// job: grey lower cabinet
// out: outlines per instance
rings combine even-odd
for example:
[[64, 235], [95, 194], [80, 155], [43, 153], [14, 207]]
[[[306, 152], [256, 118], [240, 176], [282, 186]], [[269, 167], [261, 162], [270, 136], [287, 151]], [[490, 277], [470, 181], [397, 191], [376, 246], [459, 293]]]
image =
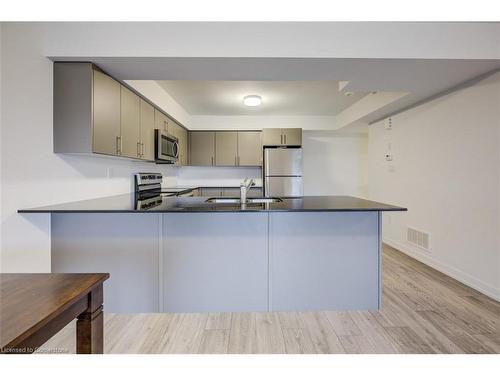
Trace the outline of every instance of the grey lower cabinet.
[[239, 134], [235, 131], [218, 131], [215, 135], [215, 165], [220, 166], [238, 166], [238, 138]]
[[227, 312], [268, 311], [268, 289], [267, 214], [258, 213], [234, 214], [230, 213], [206, 214], [164, 214], [163, 223], [164, 242], [163, 247], [163, 310], [167, 312]]
[[240, 195], [240, 188], [236, 187], [226, 187], [222, 188], [222, 196], [227, 197], [239, 197]]
[[[225, 187], [223, 188], [222, 189], [222, 196], [227, 197], [239, 197], [241, 193], [239, 187]], [[247, 193], [247, 197], [252, 198], [258, 197], [262, 197], [262, 188], [258, 187], [252, 187]]]
[[196, 131], [194, 132], [190, 132], [189, 138], [190, 140], [189, 145], [190, 161], [189, 165], [202, 166], [215, 166], [215, 132], [211, 131]]
[[[120, 111], [121, 105], [121, 88], [120, 84], [105, 74], [95, 70], [91, 70], [93, 77], [93, 120], [92, 143], [92, 151], [96, 153], [111, 155], [121, 155], [121, 115]], [[56, 123], [64, 108], [56, 108], [55, 121]], [[75, 111], [73, 115], [80, 118], [75, 119], [77, 122], [83, 116], [82, 111]], [[58, 93], [54, 96], [60, 98], [65, 92]], [[65, 124], [56, 124], [57, 128], [62, 128]], [[57, 104], [63, 104], [60, 100]], [[64, 90], [61, 86], [61, 91]]]
[[380, 301], [380, 255], [379, 212], [325, 212], [313, 213], [304, 212], [300, 213], [270, 213], [269, 232], [269, 240], [271, 309], [275, 311], [342, 310], [363, 310], [378, 309]]
[[222, 188], [216, 187], [204, 187], [199, 190], [201, 190], [200, 194], [201, 196], [214, 197], [218, 197], [222, 196]]
[[[216, 197], [240, 197], [240, 187], [205, 187], [200, 189], [199, 196]], [[263, 195], [261, 187], [253, 187], [247, 192], [247, 197], [262, 197]]]
[[159, 296], [159, 263], [161, 258], [159, 252], [161, 241], [159, 230], [161, 214], [135, 215], [119, 214], [51, 214], [51, 273], [110, 273], [111, 277], [104, 283], [105, 311], [113, 313], [141, 313], [162, 311]]
[[381, 282], [380, 212], [259, 212], [231, 213], [218, 212], [175, 213], [113, 214], [84, 214], [56, 213], [51, 216], [51, 252], [52, 272], [108, 272], [112, 275], [103, 287], [106, 298], [106, 311], [126, 313], [147, 312], [198, 312], [360, 310], [375, 310], [380, 308]]

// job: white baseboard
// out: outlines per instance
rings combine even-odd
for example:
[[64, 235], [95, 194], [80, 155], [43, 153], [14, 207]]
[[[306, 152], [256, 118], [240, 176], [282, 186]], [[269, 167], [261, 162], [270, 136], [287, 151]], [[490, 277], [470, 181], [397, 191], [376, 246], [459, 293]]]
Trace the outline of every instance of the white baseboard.
[[383, 242], [392, 247], [441, 272], [490, 297], [500, 302], [500, 289], [486, 283], [460, 270], [442, 263], [436, 260], [424, 253], [415, 250], [405, 244], [387, 238], [383, 238]]

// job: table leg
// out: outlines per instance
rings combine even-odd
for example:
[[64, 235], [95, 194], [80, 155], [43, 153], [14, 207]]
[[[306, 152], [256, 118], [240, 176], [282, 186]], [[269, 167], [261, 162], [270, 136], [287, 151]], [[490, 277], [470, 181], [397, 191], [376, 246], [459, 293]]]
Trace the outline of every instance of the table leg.
[[91, 291], [88, 295], [88, 309], [77, 317], [77, 330], [76, 334], [77, 338], [77, 345], [76, 349], [78, 354], [103, 354], [103, 297], [102, 284]]

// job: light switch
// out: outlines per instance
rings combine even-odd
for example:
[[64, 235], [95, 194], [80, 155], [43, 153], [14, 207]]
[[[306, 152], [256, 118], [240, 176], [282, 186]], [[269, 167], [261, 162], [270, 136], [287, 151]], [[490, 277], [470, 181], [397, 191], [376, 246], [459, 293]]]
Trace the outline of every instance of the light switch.
[[384, 129], [387, 130], [392, 130], [392, 118], [388, 117], [390, 118], [385, 119], [384, 122]]

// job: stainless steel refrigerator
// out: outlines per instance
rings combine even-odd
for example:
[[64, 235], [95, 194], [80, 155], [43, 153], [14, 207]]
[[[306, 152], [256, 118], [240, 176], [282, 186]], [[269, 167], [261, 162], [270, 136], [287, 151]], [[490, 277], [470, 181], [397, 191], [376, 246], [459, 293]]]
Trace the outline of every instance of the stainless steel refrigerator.
[[303, 195], [302, 168], [302, 148], [264, 148], [264, 167], [263, 171], [264, 183], [264, 195], [267, 197], [299, 197]]

